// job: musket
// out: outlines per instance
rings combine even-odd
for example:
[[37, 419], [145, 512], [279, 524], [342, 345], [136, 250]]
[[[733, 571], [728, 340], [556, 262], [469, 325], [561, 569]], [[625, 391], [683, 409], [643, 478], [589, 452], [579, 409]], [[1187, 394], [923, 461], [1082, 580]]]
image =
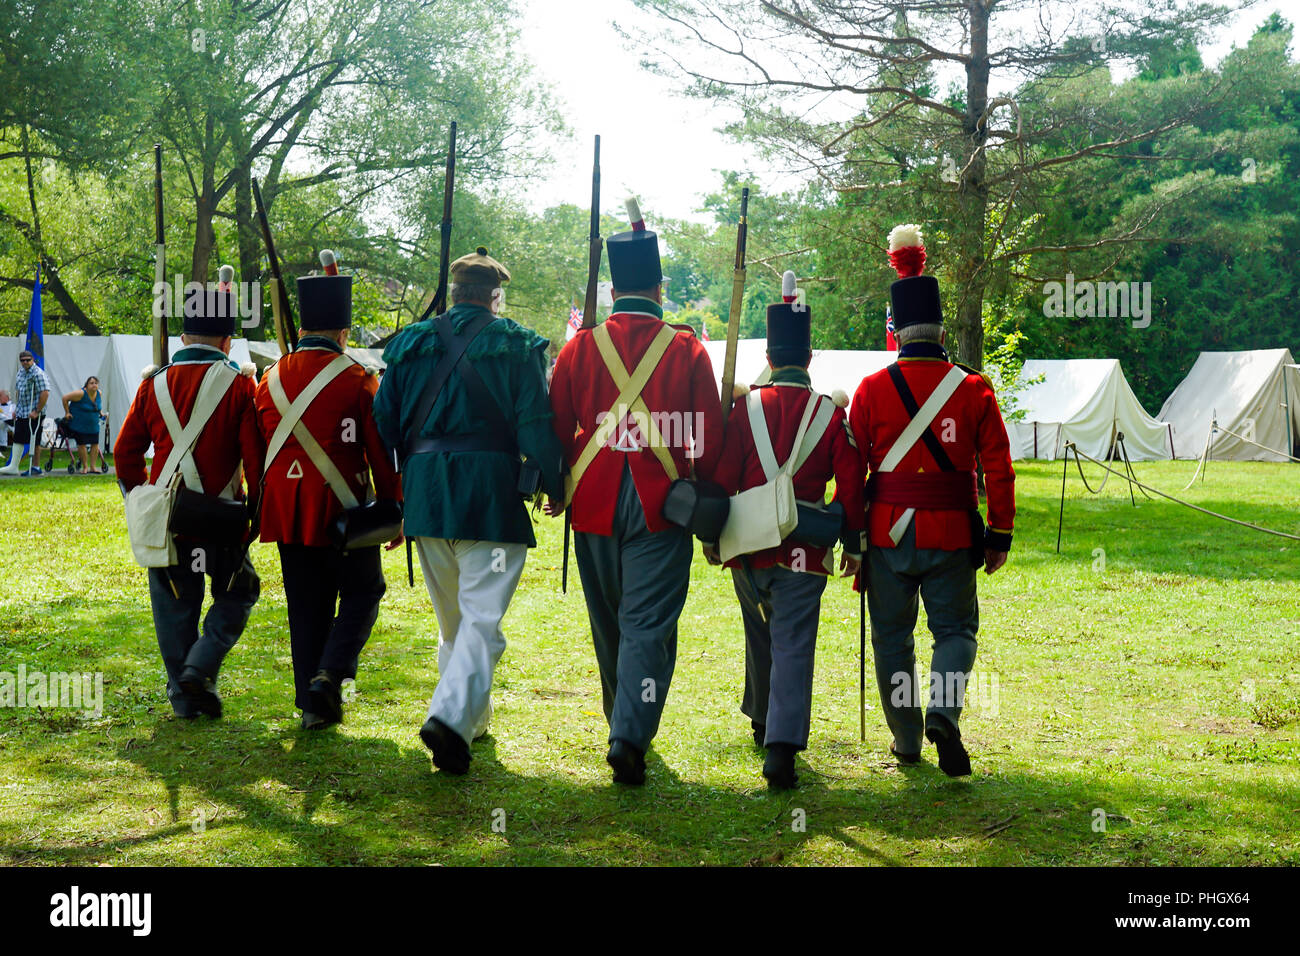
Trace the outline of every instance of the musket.
[[450, 126], [450, 140], [445, 172], [443, 216], [440, 225], [440, 254], [438, 284], [432, 300], [421, 317], [421, 321], [428, 319], [430, 315], [442, 315], [447, 309], [448, 283], [455, 174], [457, 124], [454, 120]]
[[595, 135], [592, 194], [590, 221], [588, 278], [584, 306], [582, 327], [588, 329], [596, 326], [598, 279], [603, 247], [603, 239], [600, 234], [600, 135]]
[[[438, 283], [433, 298], [419, 320], [427, 320], [430, 315], [441, 315], [447, 311], [448, 287], [455, 175], [457, 121], [451, 121], [444, 185], [444, 200], [443, 215], [440, 225], [440, 253]], [[408, 570], [408, 585], [414, 588], [413, 555], [412, 537], [407, 536], [405, 541]]]
[[[600, 233], [600, 137], [597, 133], [594, 142], [594, 152], [591, 209], [590, 216], [588, 278], [584, 303], [582, 329], [593, 329], [596, 324], [599, 272], [603, 249], [603, 239]], [[567, 506], [565, 510], [564, 527], [562, 573], [562, 594], [567, 594], [567, 585], [572, 517]]]
[[740, 219], [738, 225], [732, 291], [728, 322], [726, 346], [722, 379], [721, 407], [724, 424], [732, 408], [735, 380], [735, 371], [740, 323], [744, 302], [744, 289], [746, 277], [747, 219], [749, 188], [745, 186], [742, 190]]
[[170, 296], [167, 291], [166, 282], [165, 239], [163, 202], [162, 145], [156, 143], [154, 149], [155, 169], [154, 188], [155, 210], [155, 304], [152, 325], [154, 365], [160, 368], [169, 362], [168, 324], [167, 319]]
[[298, 335], [284, 280], [257, 178], [253, 176], [251, 183], [257, 217], [267, 252], [269, 269], [271, 273], [271, 303], [278, 344], [282, 355], [287, 354], [298, 347]]

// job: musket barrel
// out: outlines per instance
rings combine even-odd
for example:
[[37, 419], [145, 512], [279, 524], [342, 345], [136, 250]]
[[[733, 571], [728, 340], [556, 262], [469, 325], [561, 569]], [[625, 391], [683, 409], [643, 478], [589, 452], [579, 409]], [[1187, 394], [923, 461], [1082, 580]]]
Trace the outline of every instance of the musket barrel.
[[583, 314], [583, 328], [594, 328], [596, 324], [597, 300], [599, 273], [603, 244], [603, 240], [600, 234], [600, 137], [597, 133], [595, 138], [592, 195], [590, 219], [588, 279]]
[[732, 407], [740, 321], [744, 303], [744, 289], [746, 278], [746, 264], [749, 188], [742, 188], [740, 221], [738, 225], [733, 286], [729, 314], [726, 349], [722, 381], [721, 408], [724, 422]]
[[457, 124], [454, 120], [450, 125], [450, 136], [444, 188], [444, 210], [440, 230], [440, 258], [438, 288], [435, 297], [434, 313], [439, 315], [445, 312], [447, 308], [450, 254], [453, 217]]
[[[267, 251], [269, 269], [273, 278], [272, 299], [273, 314], [277, 325], [277, 337], [291, 349], [296, 349], [298, 345], [298, 335], [284, 280], [281, 273], [280, 263], [267, 217], [258, 179], [253, 176], [251, 183], [257, 217]], [[278, 301], [280, 307], [278, 312], [275, 307]]]
[[451, 235], [453, 221], [456, 145], [458, 124], [453, 120], [450, 125], [449, 145], [444, 182], [444, 202], [443, 215], [440, 224], [440, 252], [438, 280], [433, 298], [421, 317], [421, 322], [431, 315], [442, 315], [447, 309]]
[[152, 321], [153, 355], [154, 364], [160, 367], [169, 363], [168, 324], [167, 320], [170, 297], [166, 287], [165, 235], [164, 222], [162, 162], [162, 147], [160, 143], [154, 145], [155, 172], [154, 187], [155, 209], [155, 291], [156, 304]]

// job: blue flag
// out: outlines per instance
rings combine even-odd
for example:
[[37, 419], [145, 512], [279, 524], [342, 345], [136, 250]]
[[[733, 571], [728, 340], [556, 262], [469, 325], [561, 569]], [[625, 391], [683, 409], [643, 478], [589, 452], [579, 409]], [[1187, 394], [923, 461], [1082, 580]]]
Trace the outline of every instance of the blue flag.
[[32, 301], [27, 328], [25, 348], [33, 354], [37, 366], [44, 369], [43, 324], [43, 317], [41, 301], [40, 267], [38, 263]]

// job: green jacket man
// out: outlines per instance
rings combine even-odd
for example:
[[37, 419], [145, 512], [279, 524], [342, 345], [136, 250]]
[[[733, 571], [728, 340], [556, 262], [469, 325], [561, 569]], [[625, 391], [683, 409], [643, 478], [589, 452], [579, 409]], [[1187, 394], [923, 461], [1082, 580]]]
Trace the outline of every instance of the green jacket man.
[[[450, 308], [443, 316], [413, 324], [394, 339], [385, 352], [386, 370], [374, 404], [375, 419], [387, 447], [405, 450], [402, 471], [406, 535], [413, 540], [440, 629], [438, 662], [439, 678], [421, 734], [440, 770], [463, 774], [469, 769], [469, 743], [486, 732], [491, 714], [490, 695], [494, 669], [506, 645], [501, 623], [522, 574], [527, 549], [536, 545], [531, 518], [520, 490], [521, 472], [539, 474], [539, 489], [553, 495], [562, 494], [562, 450], [552, 428], [546, 377], [548, 340], [499, 314], [510, 272], [482, 248], [450, 265]], [[420, 422], [440, 362], [451, 348], [464, 353], [448, 373], [425, 420]]]

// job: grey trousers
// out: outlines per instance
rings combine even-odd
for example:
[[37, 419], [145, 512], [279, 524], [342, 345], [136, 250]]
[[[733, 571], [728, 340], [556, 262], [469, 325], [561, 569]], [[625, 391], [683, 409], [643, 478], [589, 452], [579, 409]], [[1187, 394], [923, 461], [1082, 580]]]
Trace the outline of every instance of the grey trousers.
[[657, 732], [676, 661], [677, 623], [687, 597], [693, 548], [690, 534], [679, 527], [652, 533], [647, 529], [643, 510], [629, 471], [624, 469], [611, 536], [579, 532], [575, 534], [575, 553], [589, 616], [602, 686], [604, 711], [610, 726], [609, 740], [623, 739], [644, 752]]
[[822, 595], [827, 583], [826, 575], [793, 571], [780, 566], [753, 570], [754, 585], [770, 610], [770, 620], [762, 621], [754, 589], [743, 569], [732, 569], [734, 588], [741, 604], [746, 643], [746, 678], [741, 711], [757, 723], [766, 725], [765, 744], [788, 743], [803, 751], [807, 746], [810, 724], [815, 649]]
[[[224, 659], [240, 638], [260, 593], [260, 580], [250, 561], [238, 551], [219, 551], [213, 548], [209, 571], [213, 602], [199, 629], [205, 586], [205, 573], [193, 570], [190, 564], [148, 570], [149, 588], [156, 635], [167, 676], [166, 692], [177, 716], [195, 716], [179, 685], [179, 678], [186, 667], [191, 666], [207, 677], [215, 680]], [[190, 555], [190, 551], [182, 545], [180, 558], [184, 562]], [[228, 587], [232, 573], [238, 567], [233, 587]], [[179, 593], [179, 599], [173, 592], [169, 580]]]
[[[939, 714], [957, 728], [967, 679], [975, 663], [979, 622], [976, 577], [966, 550], [916, 549], [914, 522], [896, 548], [870, 547], [866, 556], [869, 617], [877, 683], [885, 716], [898, 750], [903, 753], [920, 753], [925, 727]], [[918, 592], [925, 605], [929, 628], [933, 637], [933, 653], [927, 698], [928, 710], [923, 720], [921, 688], [917, 687], [914, 634], [918, 610]]]

